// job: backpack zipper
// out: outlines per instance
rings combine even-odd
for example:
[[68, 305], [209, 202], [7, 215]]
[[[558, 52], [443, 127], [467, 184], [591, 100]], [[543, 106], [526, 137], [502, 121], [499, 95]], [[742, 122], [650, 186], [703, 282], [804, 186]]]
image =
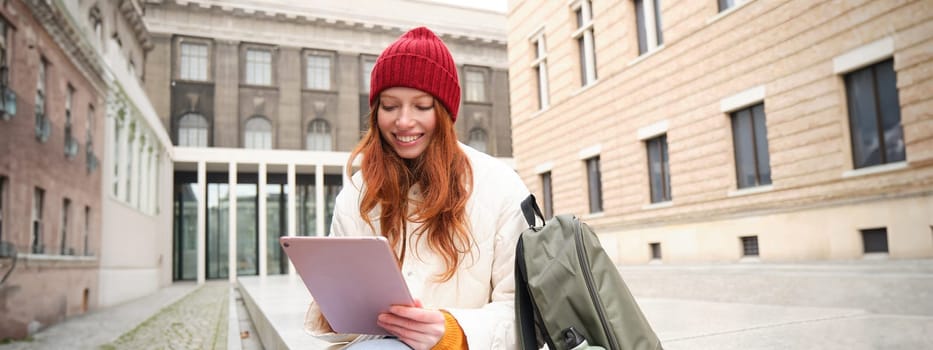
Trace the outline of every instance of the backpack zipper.
[[590, 295], [595, 304], [600, 323], [610, 343], [610, 349], [620, 349], [617, 341], [609, 326], [603, 305], [595, 288], [592, 273], [589, 266], [586, 252], [583, 243], [581, 223], [575, 217], [574, 219], [576, 248], [580, 262], [587, 288]]

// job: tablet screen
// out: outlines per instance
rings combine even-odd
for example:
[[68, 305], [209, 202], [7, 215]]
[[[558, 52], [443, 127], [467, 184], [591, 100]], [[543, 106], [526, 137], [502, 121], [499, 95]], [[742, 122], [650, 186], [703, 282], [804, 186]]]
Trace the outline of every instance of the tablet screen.
[[391, 305], [412, 305], [413, 301], [403, 277], [399, 270], [397, 260], [386, 239], [380, 236], [330, 237], [319, 237], [289, 236], [280, 238], [280, 243], [317, 304], [335, 332], [344, 333], [390, 335], [376, 324], [377, 315], [386, 312]]

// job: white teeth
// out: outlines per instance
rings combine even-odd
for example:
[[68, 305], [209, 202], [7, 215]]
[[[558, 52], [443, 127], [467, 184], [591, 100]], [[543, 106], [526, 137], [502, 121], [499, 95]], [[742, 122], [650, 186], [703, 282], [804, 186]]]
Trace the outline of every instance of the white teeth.
[[402, 136], [397, 135], [396, 138], [400, 141], [407, 143], [412, 142], [418, 139], [421, 136], [416, 135]]

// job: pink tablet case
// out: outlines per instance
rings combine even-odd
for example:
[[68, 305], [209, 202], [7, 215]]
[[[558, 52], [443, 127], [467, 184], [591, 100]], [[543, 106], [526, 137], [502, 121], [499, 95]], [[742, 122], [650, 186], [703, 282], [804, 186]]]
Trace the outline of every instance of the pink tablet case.
[[293, 236], [280, 238], [280, 243], [331, 326], [338, 333], [348, 333], [382, 335], [390, 334], [376, 324], [377, 315], [387, 310], [391, 304], [412, 305], [413, 301], [403, 277], [397, 266], [397, 261], [385, 238], [377, 236], [357, 237], [314, 237]]

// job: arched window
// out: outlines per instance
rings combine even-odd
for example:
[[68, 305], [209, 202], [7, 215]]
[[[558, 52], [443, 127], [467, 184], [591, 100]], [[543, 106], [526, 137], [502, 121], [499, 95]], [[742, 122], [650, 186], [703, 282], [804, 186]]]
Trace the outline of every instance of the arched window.
[[272, 127], [270, 121], [265, 117], [257, 115], [248, 119], [245, 125], [244, 138], [244, 147], [251, 149], [272, 149]]
[[203, 116], [197, 113], [188, 113], [179, 118], [177, 141], [178, 146], [193, 147], [208, 147], [208, 136], [209, 124], [207, 119]]
[[329, 124], [326, 120], [320, 119], [315, 119], [310, 122], [308, 128], [306, 142], [306, 147], [308, 150], [321, 151], [332, 151], [332, 141]]
[[469, 134], [468, 145], [473, 148], [479, 151], [486, 153], [487, 151], [488, 136], [485, 130], [477, 127], [472, 129]]

